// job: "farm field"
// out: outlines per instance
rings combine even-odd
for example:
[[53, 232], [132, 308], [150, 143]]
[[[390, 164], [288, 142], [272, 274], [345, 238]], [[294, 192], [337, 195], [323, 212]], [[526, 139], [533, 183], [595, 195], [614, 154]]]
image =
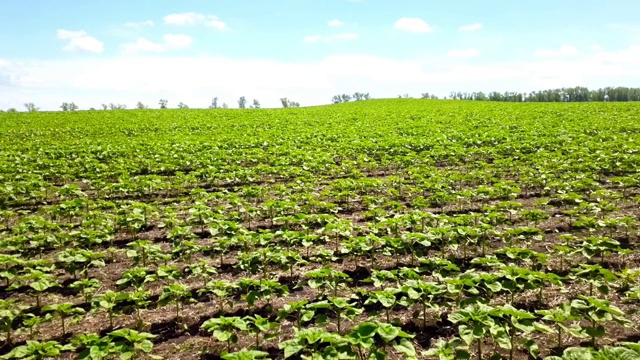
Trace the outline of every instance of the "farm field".
[[164, 359], [531, 359], [584, 351], [599, 359], [640, 357], [640, 253], [639, 244], [640, 164], [640, 105], [631, 103], [497, 103], [398, 99], [374, 100], [313, 108], [246, 110], [157, 110], [0, 113], [0, 358]]

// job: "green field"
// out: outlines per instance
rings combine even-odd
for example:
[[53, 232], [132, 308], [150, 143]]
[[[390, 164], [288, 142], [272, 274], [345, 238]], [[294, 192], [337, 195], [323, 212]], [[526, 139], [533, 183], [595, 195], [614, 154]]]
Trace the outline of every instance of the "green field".
[[640, 203], [640, 105], [632, 103], [511, 103], [394, 99], [295, 109], [133, 110], [62, 112], [0, 113], [0, 358], [70, 358], [93, 359], [129, 358], [202, 359], [367, 359], [542, 358], [580, 350], [579, 359], [634, 359], [640, 358], [640, 252], [638, 248]]

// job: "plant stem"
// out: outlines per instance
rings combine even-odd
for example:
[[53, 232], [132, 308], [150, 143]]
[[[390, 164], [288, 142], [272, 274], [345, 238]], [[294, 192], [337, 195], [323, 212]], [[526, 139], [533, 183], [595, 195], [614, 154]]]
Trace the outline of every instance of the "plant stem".
[[426, 303], [423, 303], [423, 329], [427, 328], [426, 327], [427, 314], [426, 313]]

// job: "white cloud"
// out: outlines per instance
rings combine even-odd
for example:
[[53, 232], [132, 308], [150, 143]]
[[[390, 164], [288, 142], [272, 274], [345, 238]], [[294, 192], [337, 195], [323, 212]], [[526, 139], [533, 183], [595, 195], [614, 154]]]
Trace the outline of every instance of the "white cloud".
[[160, 52], [177, 49], [180, 49], [188, 47], [192, 44], [193, 40], [192, 38], [186, 35], [176, 34], [167, 34], [163, 36], [163, 42], [161, 43], [153, 42], [144, 38], [138, 38], [135, 42], [127, 43], [122, 46], [123, 50], [128, 53], [145, 52]]
[[452, 50], [451, 50], [447, 52], [447, 56], [451, 58], [467, 58], [474, 57], [479, 55], [479, 51], [477, 49], [473, 48], [468, 48], [470, 49]]
[[604, 51], [604, 49], [601, 45], [597, 44], [595, 44], [590, 47], [590, 49], [591, 51], [598, 52]]
[[537, 57], [558, 57], [575, 56], [580, 54], [578, 49], [570, 45], [562, 45], [558, 50], [546, 49], [539, 49], [535, 51], [534, 55]]
[[125, 27], [133, 28], [152, 27], [155, 25], [153, 21], [151, 20], [145, 20], [147, 21], [137, 22], [129, 22], [124, 24]]
[[410, 32], [419, 33], [427, 33], [432, 31], [431, 26], [423, 20], [418, 18], [411, 18], [403, 17], [396, 21], [394, 27], [399, 30]]
[[189, 12], [191, 13], [178, 13], [166, 15], [163, 19], [165, 24], [178, 25], [195, 25], [198, 23], [204, 22], [206, 20], [206, 16], [202, 14]]
[[68, 41], [67, 45], [62, 49], [69, 51], [83, 51], [95, 53], [99, 53], [103, 52], [104, 48], [104, 43], [89, 35], [83, 30], [75, 31], [60, 29], [57, 32], [57, 39], [64, 40]]
[[475, 23], [473, 24], [461, 26], [459, 27], [459, 31], [466, 32], [479, 30], [483, 28], [483, 24], [481, 23]]
[[312, 35], [304, 38], [303, 41], [306, 43], [313, 43], [318, 42], [323, 39], [323, 36], [321, 35]]
[[333, 27], [339, 27], [343, 25], [344, 23], [341, 21], [337, 19], [333, 19], [327, 23], [328, 26]]
[[84, 109], [111, 102], [128, 104], [131, 109], [138, 101], [157, 107], [158, 98], [167, 98], [171, 107], [182, 101], [193, 107], [207, 107], [214, 96], [234, 107], [239, 96], [258, 99], [265, 107], [279, 107], [279, 98], [287, 97], [304, 105], [328, 104], [335, 93], [369, 92], [375, 98], [394, 97], [399, 93], [408, 93], [415, 96], [427, 91], [445, 97], [452, 91], [527, 91], [580, 85], [595, 88], [609, 86], [634, 86], [640, 82], [640, 44], [627, 48], [564, 58], [533, 58], [528, 62], [500, 61], [490, 64], [468, 64], [461, 61], [453, 61], [445, 55], [411, 59], [403, 59], [357, 54], [347, 54], [330, 56], [310, 62], [290, 62], [261, 59], [246, 60], [213, 56], [191, 57], [165, 57], [157, 55], [121, 56], [107, 59], [93, 58], [79, 58], [60, 60], [33, 60], [5, 59], [0, 61], [0, 108], [19, 107], [25, 102], [33, 102], [43, 109], [57, 110], [62, 101], [73, 101]]
[[308, 36], [303, 39], [305, 43], [328, 42], [336, 40], [355, 40], [359, 39], [359, 35], [354, 33], [340, 33], [342, 34], [322, 35], [318, 35]]
[[228, 30], [229, 28], [226, 23], [220, 20], [214, 15], [208, 15], [199, 13], [189, 12], [179, 13], [170, 14], [164, 17], [163, 20], [165, 24], [186, 26], [189, 25], [203, 25], [209, 27], [215, 28], [219, 30]]

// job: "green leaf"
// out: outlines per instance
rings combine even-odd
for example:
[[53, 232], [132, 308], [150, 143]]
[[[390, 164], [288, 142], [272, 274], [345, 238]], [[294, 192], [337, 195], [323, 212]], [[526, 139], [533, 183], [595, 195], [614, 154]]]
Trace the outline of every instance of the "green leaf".
[[587, 327], [585, 330], [585, 331], [589, 336], [594, 337], [601, 337], [605, 335], [605, 330], [604, 326], [600, 325], [599, 325], [595, 327]]
[[135, 344], [135, 347], [141, 350], [146, 353], [150, 353], [151, 352], [153, 348], [153, 344], [152, 342], [148, 340], [145, 340], [141, 342]]
[[284, 347], [284, 351], [285, 353], [283, 357], [288, 358], [296, 354], [306, 348], [303, 344], [293, 343], [289, 343]]
[[395, 350], [405, 355], [407, 360], [408, 359], [417, 359], [416, 355], [416, 351], [412, 343], [406, 339], [402, 338], [399, 343], [395, 343], [393, 346]]
[[535, 358], [539, 358], [540, 354], [539, 348], [537, 343], [534, 340], [530, 339], [522, 339], [521, 341], [522, 347], [526, 349], [529, 353], [529, 354]]
[[473, 330], [466, 325], [460, 325], [459, 328], [459, 334], [460, 336], [467, 345], [471, 345], [476, 337], [474, 335]]
[[379, 323], [378, 325], [377, 332], [380, 336], [386, 343], [390, 343], [391, 342], [399, 335], [400, 331], [400, 329], [394, 326], [389, 324]]
[[555, 333], [555, 330], [552, 328], [542, 323], [538, 322], [534, 322], [533, 325], [534, 329], [541, 332], [549, 334]]
[[491, 329], [492, 336], [496, 341], [501, 348], [506, 349], [510, 349], [512, 348], [511, 339], [509, 335], [505, 330], [503, 327], [495, 326]]
[[597, 289], [599, 292], [605, 295], [609, 295], [609, 287], [605, 284], [598, 286]]
[[231, 338], [233, 332], [216, 329], [217, 330], [214, 330], [213, 336], [218, 340], [222, 342], [226, 342], [227, 341]]
[[370, 337], [374, 336], [378, 327], [376, 324], [368, 322], [364, 322], [366, 323], [362, 323], [355, 329], [359, 336], [363, 338]]

